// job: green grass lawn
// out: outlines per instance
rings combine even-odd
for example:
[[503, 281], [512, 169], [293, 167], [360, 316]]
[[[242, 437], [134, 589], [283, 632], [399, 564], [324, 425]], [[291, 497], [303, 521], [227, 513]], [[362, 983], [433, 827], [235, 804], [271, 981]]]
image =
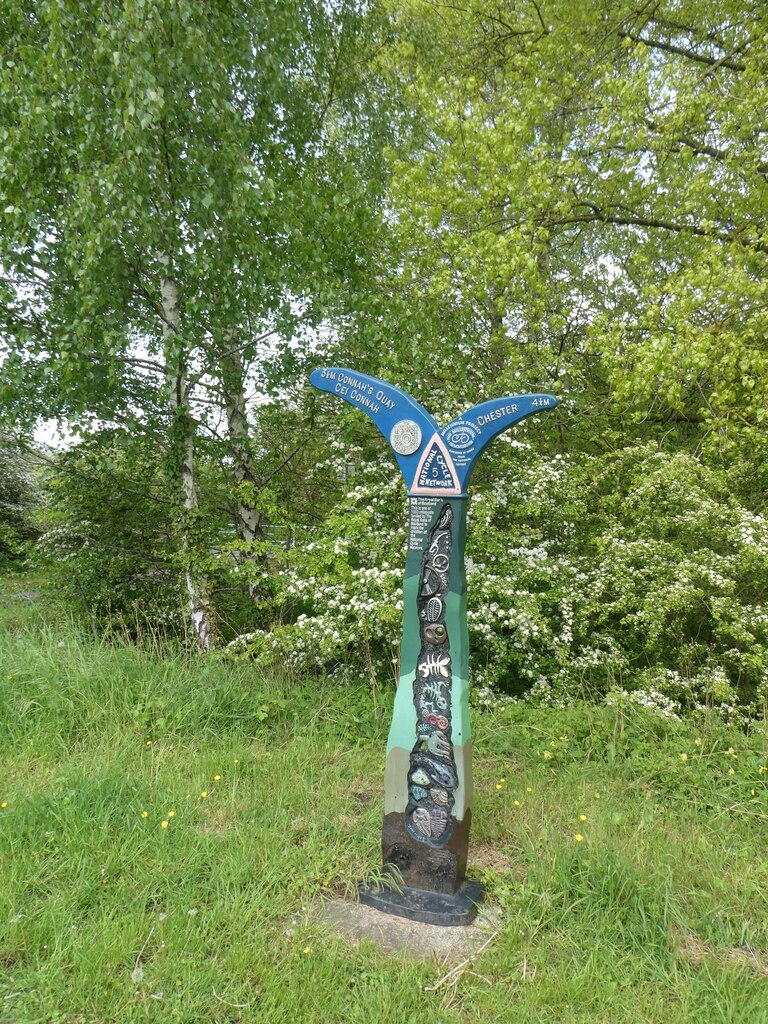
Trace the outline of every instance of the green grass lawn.
[[350, 948], [306, 913], [314, 900], [346, 891], [377, 870], [385, 744], [391, 695], [322, 681], [266, 680], [246, 665], [168, 658], [97, 643], [36, 602], [9, 600], [7, 587], [0, 622], [0, 1022], [131, 1022], [344, 1021], [393, 1024], [439, 1022], [768, 1022], [768, 736], [762, 726], [747, 735], [709, 720], [686, 724], [662, 722], [640, 709], [617, 711], [585, 706], [565, 710], [517, 708], [476, 715], [475, 801], [470, 873], [484, 881], [502, 919], [498, 935], [455, 986], [427, 991], [446, 971], [439, 963], [384, 956], [376, 947]]

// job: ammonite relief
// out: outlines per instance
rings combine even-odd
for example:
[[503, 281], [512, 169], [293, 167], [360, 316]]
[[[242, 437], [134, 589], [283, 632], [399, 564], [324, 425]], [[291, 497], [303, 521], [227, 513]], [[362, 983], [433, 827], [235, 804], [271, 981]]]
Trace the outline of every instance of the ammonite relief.
[[453, 807], [457, 776], [451, 741], [451, 693], [452, 675], [448, 633], [445, 622], [451, 559], [453, 513], [450, 504], [445, 503], [426, 542], [420, 572], [417, 602], [421, 643], [413, 687], [414, 700], [417, 716], [417, 740], [410, 757], [406, 816], [408, 831], [419, 841], [435, 846], [443, 846], [450, 836], [450, 812]]

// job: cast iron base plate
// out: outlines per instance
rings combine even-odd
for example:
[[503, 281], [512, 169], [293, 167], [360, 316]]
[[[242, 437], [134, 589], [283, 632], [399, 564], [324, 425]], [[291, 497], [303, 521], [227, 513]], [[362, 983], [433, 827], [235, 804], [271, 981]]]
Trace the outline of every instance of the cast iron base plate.
[[473, 921], [478, 911], [477, 904], [482, 901], [484, 891], [481, 883], [474, 881], [465, 881], [456, 893], [450, 894], [438, 893], [417, 888], [405, 887], [401, 891], [378, 885], [370, 887], [362, 883], [358, 889], [360, 903], [383, 912], [417, 922], [443, 926], [467, 926]]

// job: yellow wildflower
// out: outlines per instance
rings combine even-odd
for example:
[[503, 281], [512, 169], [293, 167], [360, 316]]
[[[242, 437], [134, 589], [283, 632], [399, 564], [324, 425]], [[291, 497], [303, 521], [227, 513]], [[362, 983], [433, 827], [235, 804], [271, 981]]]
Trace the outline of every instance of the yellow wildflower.
[[311, 952], [311, 947], [306, 947], [304, 948], [303, 953], [305, 955], [309, 955]]
[[587, 816], [585, 814], [581, 814], [580, 816], [579, 814], [579, 819], [581, 822], [585, 822], [587, 820]]
[[169, 824], [168, 820], [163, 820], [161, 823], [161, 828], [163, 829], [167, 829]]
[[8, 807], [7, 802], [4, 802], [0, 803], [0, 809], [3, 809]]
[[496, 784], [496, 789], [499, 790], [503, 789], [502, 788], [502, 785], [499, 783]]
[[167, 816], [169, 819], [175, 816], [175, 810], [170, 810], [167, 814]]
[[730, 775], [734, 775], [735, 773], [735, 769], [731, 768], [728, 770], [728, 774]]
[[519, 807], [521, 806], [519, 799], [514, 801], [514, 806]]
[[543, 752], [543, 756], [545, 760], [549, 760], [552, 759], [553, 755], [552, 754], [548, 749]]
[[527, 793], [531, 793], [532, 791], [532, 787], [528, 786], [530, 787], [526, 787], [526, 791]]
[[574, 837], [575, 841], [578, 842], [582, 842], [584, 838], [582, 834], [578, 833], [576, 833]]
[[201, 791], [200, 796], [203, 800], [204, 799], [207, 797], [208, 793], [207, 791]]
[[148, 811], [144, 810], [142, 810], [141, 812], [141, 816], [144, 820], [145, 819], [148, 817]]
[[679, 755], [680, 759], [680, 760], [684, 762], [688, 760], [688, 756], [687, 753], [682, 753]]
[[215, 781], [217, 782], [221, 780], [221, 775], [217, 775], [219, 774], [213, 776], [213, 781]]
[[701, 738], [697, 737], [694, 741], [695, 746], [701, 746], [702, 742]]

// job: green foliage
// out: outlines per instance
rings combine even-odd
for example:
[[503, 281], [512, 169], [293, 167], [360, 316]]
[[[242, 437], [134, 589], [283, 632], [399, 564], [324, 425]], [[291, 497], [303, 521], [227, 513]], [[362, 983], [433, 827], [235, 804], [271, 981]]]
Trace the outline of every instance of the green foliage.
[[[201, 525], [213, 496], [200, 497], [196, 460], [204, 439], [215, 460], [229, 471], [228, 497], [244, 482], [258, 489], [245, 397], [253, 388], [268, 395], [292, 381], [305, 330], [337, 303], [341, 284], [359, 277], [359, 250], [377, 235], [376, 206], [385, 174], [380, 157], [390, 96], [373, 58], [387, 27], [375, 4], [310, 2], [257, 9], [247, 4], [209, 6], [194, 0], [169, 5], [151, 0], [121, 9], [97, 0], [75, 6], [44, 2], [30, 18], [25, 2], [10, 4], [0, 55], [0, 175], [3, 185], [0, 221], [0, 415], [5, 422], [32, 424], [41, 416], [65, 416], [82, 432], [119, 427], [152, 439], [158, 464], [149, 474], [175, 508], [177, 564], [188, 598], [191, 631], [204, 648], [210, 644], [208, 564], [218, 523]], [[269, 343], [275, 336], [283, 343], [270, 359]]]
[[[129, 471], [98, 456], [93, 487], [63, 479], [80, 457], [62, 463], [51, 511], [67, 559], [55, 573], [89, 605], [96, 624], [107, 616], [179, 626], [180, 581], [198, 579], [231, 656], [388, 683], [396, 669], [406, 501], [372, 428], [306, 391], [305, 369], [326, 358], [384, 376], [416, 395], [443, 421], [490, 396], [542, 388], [562, 399], [556, 415], [497, 443], [477, 470], [469, 536], [469, 582], [473, 675], [484, 701], [498, 694], [553, 704], [586, 695], [684, 713], [713, 704], [736, 716], [768, 699], [766, 611], [765, 112], [768, 108], [765, 15], [753, 5], [677, 2], [639, 8], [620, 0], [585, 6], [553, 0], [545, 10], [506, 1], [441, 7], [424, 0], [220, 9], [215, 27], [198, 0], [114, 9], [92, 0], [75, 8], [45, 2], [32, 20], [22, 2], [9, 5], [0, 79], [3, 200], [0, 230], [3, 417], [19, 422], [45, 411], [142, 436], [138, 465], [147, 484], [130, 507]], [[179, 323], [172, 331], [160, 308], [164, 279], [178, 288]]]
[[[48, 480], [49, 500], [39, 520], [43, 530], [34, 558], [57, 591], [87, 616], [93, 629], [112, 631], [162, 644], [184, 635], [184, 604], [178, 578], [186, 567], [178, 548], [178, 506], [167, 496], [171, 486], [162, 464], [158, 465], [155, 447], [143, 437], [105, 431], [59, 455]], [[227, 530], [227, 520], [212, 507], [203, 505], [186, 525], [193, 534], [196, 547], [209, 551], [215, 542], [216, 530]], [[203, 567], [215, 574], [219, 560], [209, 557]]]
[[[404, 558], [405, 526], [404, 503], [400, 483], [383, 468], [368, 464], [330, 516], [324, 519], [321, 529], [306, 530], [298, 543], [282, 553], [276, 598], [283, 620], [268, 633], [247, 634], [230, 643], [228, 653], [239, 656], [257, 653], [263, 664], [284, 664], [298, 673], [352, 668], [373, 683], [396, 680], [401, 620], [402, 563]], [[339, 460], [333, 457], [315, 467], [317, 477], [322, 480]], [[347, 449], [339, 454], [343, 461], [352, 457]]]
[[175, 563], [174, 509], [163, 497], [164, 480], [157, 469], [151, 449], [127, 437], [102, 435], [97, 441], [84, 442], [59, 456], [49, 481], [50, 498], [43, 517], [44, 530], [37, 552], [38, 562], [58, 590], [89, 616], [94, 627], [119, 629], [122, 622], [131, 633], [141, 626], [162, 636], [171, 625], [178, 627], [182, 608], [178, 587], [178, 570]]
[[641, 421], [692, 426], [714, 452], [764, 451], [765, 389], [765, 208], [766, 15], [751, 4], [661, 3], [647, 9], [617, 0], [590, 6], [555, 0], [545, 10], [503, 1], [490, 7], [480, 0], [444, 9], [419, 0], [393, 4], [400, 16], [401, 39], [396, 58], [416, 124], [407, 147], [394, 155], [393, 193], [402, 249], [410, 255], [399, 286], [417, 308], [424, 293], [450, 342], [473, 352], [467, 376], [514, 390], [542, 383], [582, 409], [573, 426], [580, 436], [600, 432], [616, 404]]
[[[206, 5], [188, 0], [172, 8], [153, 2], [118, 10], [95, 1], [70, 8], [44, 3], [34, 19], [24, 18], [23, 5], [11, 6], [2, 73], [5, 133], [2, 163], [5, 197], [4, 264], [10, 281], [27, 285], [7, 314], [31, 344], [46, 342], [45, 354], [76, 388], [91, 382], [107, 405], [106, 387], [119, 381], [114, 368], [89, 360], [91, 344], [113, 355], [125, 346], [130, 329], [159, 338], [162, 326], [157, 315], [163, 253], [172, 257], [171, 273], [182, 283], [185, 345], [203, 343], [206, 335], [249, 322], [262, 323], [286, 302], [286, 289], [310, 292], [310, 265], [321, 267], [324, 246], [339, 260], [347, 221], [363, 220], [367, 206], [350, 202], [373, 178], [376, 148], [357, 144], [354, 164], [344, 156], [357, 140], [353, 125], [367, 113], [355, 58], [365, 61], [368, 29], [364, 12], [352, 2], [329, 7], [316, 2], [258, 12], [243, 4], [217, 8], [214, 31]], [[36, 245], [35, 267], [27, 257], [31, 244]], [[34, 363], [35, 347], [25, 354], [25, 364]]]
[[22, 564], [37, 534], [33, 518], [40, 498], [40, 482], [30, 457], [12, 438], [0, 433], [0, 570], [6, 571]]

